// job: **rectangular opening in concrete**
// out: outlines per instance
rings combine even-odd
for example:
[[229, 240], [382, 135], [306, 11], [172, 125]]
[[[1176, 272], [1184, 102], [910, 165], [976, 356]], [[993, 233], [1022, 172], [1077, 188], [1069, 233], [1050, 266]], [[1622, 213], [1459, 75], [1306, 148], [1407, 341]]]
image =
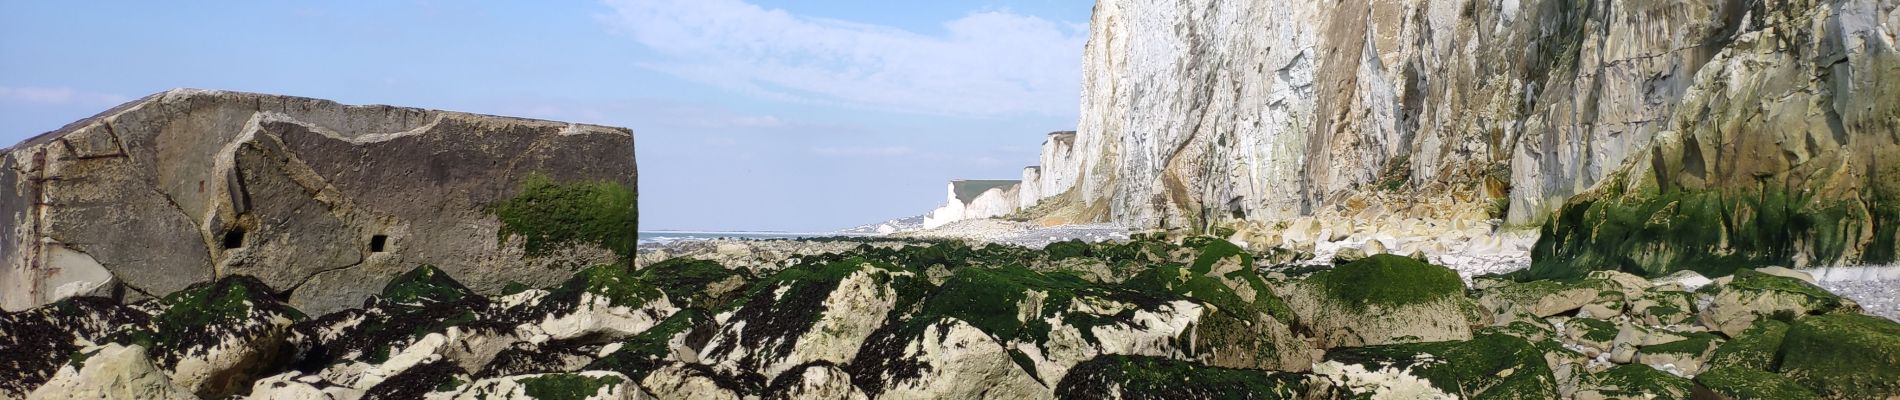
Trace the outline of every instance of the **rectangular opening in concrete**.
[[388, 236], [379, 234], [378, 235], [374, 235], [370, 238], [369, 247], [370, 252], [384, 252], [386, 247]]
[[222, 240], [223, 248], [228, 249], [234, 249], [243, 247], [246, 233], [243, 228], [235, 228], [226, 232]]

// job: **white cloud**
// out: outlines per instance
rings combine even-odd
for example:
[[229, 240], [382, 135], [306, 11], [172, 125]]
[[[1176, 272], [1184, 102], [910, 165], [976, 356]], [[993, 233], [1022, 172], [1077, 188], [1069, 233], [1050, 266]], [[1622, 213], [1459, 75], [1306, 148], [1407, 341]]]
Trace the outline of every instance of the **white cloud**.
[[52, 105], [116, 106], [132, 99], [122, 95], [101, 93], [91, 93], [78, 90], [68, 87], [14, 87], [0, 86], [0, 101]]
[[879, 157], [896, 157], [910, 155], [915, 153], [914, 149], [904, 146], [863, 147], [857, 146], [847, 146], [843, 147], [818, 147], [811, 149], [815, 153], [824, 156], [831, 156], [835, 157], [842, 156]]
[[946, 34], [926, 35], [895, 28], [793, 14], [734, 0], [604, 0], [614, 10], [603, 18], [613, 29], [654, 50], [661, 58], [643, 66], [677, 76], [770, 99], [836, 104], [887, 110], [954, 115], [992, 116], [1025, 113], [1064, 115], [1074, 112], [1079, 91], [1080, 57], [1086, 38], [1086, 27], [1001, 11], [978, 12], [944, 23]]

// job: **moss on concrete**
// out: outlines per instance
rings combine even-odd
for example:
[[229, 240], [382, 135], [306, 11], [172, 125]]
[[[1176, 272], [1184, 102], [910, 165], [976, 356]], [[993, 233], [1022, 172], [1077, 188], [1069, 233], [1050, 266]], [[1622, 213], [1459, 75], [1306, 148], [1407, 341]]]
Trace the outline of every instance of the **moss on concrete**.
[[529, 256], [541, 256], [578, 245], [589, 244], [611, 251], [623, 258], [632, 258], [637, 244], [638, 210], [636, 191], [622, 184], [606, 182], [558, 182], [544, 175], [535, 174], [524, 177], [515, 196], [493, 206], [493, 212], [502, 224], [497, 240], [504, 242], [517, 235], [523, 239], [525, 250]]
[[1808, 317], [1795, 321], [1786, 333], [1779, 354], [1781, 361], [1779, 372], [1827, 397], [1838, 398], [1877, 398], [1900, 397], [1900, 324], [1883, 318], [1854, 314], [1832, 314]]

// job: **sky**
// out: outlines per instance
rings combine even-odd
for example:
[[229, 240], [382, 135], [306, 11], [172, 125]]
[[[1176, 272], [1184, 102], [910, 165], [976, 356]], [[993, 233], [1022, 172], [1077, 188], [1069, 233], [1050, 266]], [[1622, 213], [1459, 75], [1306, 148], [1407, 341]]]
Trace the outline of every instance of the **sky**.
[[385, 104], [621, 126], [635, 130], [643, 229], [820, 232], [922, 214], [942, 202], [950, 179], [1017, 179], [1023, 166], [1034, 165], [1045, 133], [1075, 128], [1079, 103], [1080, 64], [1092, 5], [1091, 0], [927, 1], [618, 0], [559, 2], [344, 1], [331, 2], [249, 1], [194, 8], [150, 1], [59, 2], [0, 0], [0, 148], [146, 95], [178, 87], [247, 91], [324, 98], [350, 104]]

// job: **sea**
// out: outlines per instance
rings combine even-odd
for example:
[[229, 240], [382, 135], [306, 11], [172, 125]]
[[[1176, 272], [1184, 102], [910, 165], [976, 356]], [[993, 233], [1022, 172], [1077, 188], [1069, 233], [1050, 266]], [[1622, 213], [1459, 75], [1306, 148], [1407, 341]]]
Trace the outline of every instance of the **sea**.
[[801, 233], [779, 232], [729, 232], [707, 231], [639, 231], [638, 236], [638, 244], [642, 245], [657, 244], [664, 244], [686, 240], [739, 239], [792, 239], [812, 237], [841, 236], [837, 233]]

